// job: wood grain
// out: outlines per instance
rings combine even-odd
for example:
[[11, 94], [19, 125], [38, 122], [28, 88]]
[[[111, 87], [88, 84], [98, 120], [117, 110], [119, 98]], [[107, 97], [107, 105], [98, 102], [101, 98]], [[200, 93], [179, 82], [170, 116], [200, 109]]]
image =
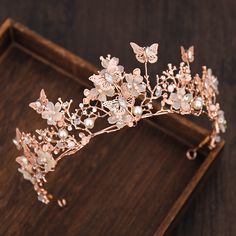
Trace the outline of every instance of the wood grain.
[[[218, 76], [221, 84], [220, 91], [222, 95], [220, 99], [226, 112], [229, 128], [225, 136], [226, 142], [222, 160], [214, 174], [210, 178], [206, 186], [193, 203], [186, 216], [172, 235], [235, 235], [236, 231], [235, 219], [236, 215], [235, 169], [236, 165], [235, 154], [236, 113], [234, 107], [236, 90], [235, 83], [235, 49], [236, 45], [235, 22], [235, 1], [231, 0], [201, 1], [166, 1], [151, 1], [147, 3], [143, 1], [129, 1], [125, 4], [121, 1], [111, 1], [102, 4], [97, 1], [90, 2], [68, 1], [61, 1], [57, 4], [53, 1], [26, 1], [20, 6], [14, 1], [1, 1], [0, 16], [2, 20], [6, 17], [10, 16], [24, 23], [42, 34], [95, 64], [99, 55], [109, 52], [121, 58], [122, 63], [131, 68], [136, 64], [127, 43], [132, 40], [142, 43], [157, 41], [160, 43], [160, 61], [158, 70], [163, 68], [166, 63], [179, 60], [178, 51], [178, 45], [183, 44], [188, 45], [193, 44], [197, 47], [195, 69], [200, 69], [201, 64], [206, 64], [212, 67]], [[1, 126], [1, 131], [9, 131], [9, 125], [17, 125], [6, 121]], [[36, 224], [33, 220], [26, 227], [25, 235]], [[10, 140], [1, 139], [1, 146]], [[33, 94], [25, 99], [35, 98]], [[4, 158], [3, 164], [10, 160]], [[7, 78], [12, 78], [11, 71]], [[201, 125], [205, 125], [205, 121], [201, 121]], [[27, 103], [21, 105], [26, 107]], [[18, 185], [14, 188], [19, 189]]]

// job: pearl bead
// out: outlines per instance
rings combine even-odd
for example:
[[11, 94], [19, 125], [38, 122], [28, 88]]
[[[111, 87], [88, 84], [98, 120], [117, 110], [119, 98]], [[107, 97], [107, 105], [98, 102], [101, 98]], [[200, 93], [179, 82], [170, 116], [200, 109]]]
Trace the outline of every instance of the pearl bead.
[[174, 86], [172, 84], [168, 86], [168, 92], [173, 92], [174, 90]]
[[138, 116], [142, 115], [143, 111], [141, 106], [135, 106], [133, 110], [133, 114], [137, 116]]
[[92, 112], [97, 112], [97, 108], [95, 107], [93, 107], [92, 110]]
[[195, 110], [200, 110], [201, 109], [203, 105], [202, 98], [201, 97], [197, 97], [194, 102], [193, 105]]
[[86, 118], [84, 121], [84, 125], [88, 128], [90, 129], [94, 127], [94, 119], [90, 118]]
[[69, 148], [72, 148], [76, 145], [75, 144], [73, 141], [69, 141], [67, 144], [68, 149]]
[[58, 131], [58, 134], [61, 139], [65, 139], [68, 135], [68, 132], [64, 129], [62, 129]]
[[84, 91], [84, 95], [87, 96], [89, 96], [90, 92], [89, 89], [85, 89]]

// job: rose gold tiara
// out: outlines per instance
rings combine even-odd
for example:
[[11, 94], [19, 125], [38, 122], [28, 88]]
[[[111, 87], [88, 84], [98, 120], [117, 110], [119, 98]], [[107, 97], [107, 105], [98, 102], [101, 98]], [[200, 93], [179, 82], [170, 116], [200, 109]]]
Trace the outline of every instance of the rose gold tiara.
[[[212, 123], [213, 128], [211, 133], [196, 147], [187, 151], [186, 155], [190, 159], [195, 159], [197, 155], [197, 150], [205, 144], [212, 150], [220, 140], [219, 132], [225, 132], [226, 124], [224, 114], [216, 100], [216, 96], [218, 93], [218, 79], [213, 75], [211, 70], [204, 66], [201, 78], [198, 74], [191, 76], [190, 64], [194, 59], [194, 50], [192, 46], [187, 50], [181, 47], [182, 62], [178, 68], [169, 63], [167, 70], [163, 71], [161, 76], [156, 75], [156, 78], [149, 78], [147, 67], [149, 63], [155, 63], [157, 60], [158, 44], [156, 43], [148, 47], [141, 47], [134, 43], [130, 43], [138, 61], [144, 64], [144, 76], [139, 68], [134, 69], [132, 73], [125, 73], [123, 66], [119, 65], [119, 59], [108, 55], [106, 58], [100, 57], [102, 67], [105, 68], [93, 75], [88, 79], [94, 83], [93, 89], [85, 89], [83, 101], [79, 104], [79, 108], [72, 111], [70, 111], [72, 100], [64, 102], [59, 98], [55, 104], [49, 101], [46, 96], [44, 90], [41, 90], [39, 99], [29, 105], [46, 120], [49, 127], [42, 129], [36, 130], [36, 134], [25, 133], [16, 128], [16, 137], [13, 141], [19, 150], [23, 148], [23, 155], [17, 157], [16, 160], [20, 165], [19, 171], [23, 174], [24, 178], [31, 181], [38, 196], [38, 199], [44, 203], [48, 204], [52, 197], [43, 187], [48, 172], [54, 171], [57, 164], [63, 157], [73, 154], [88, 144], [91, 138], [104, 133], [108, 133], [116, 131], [126, 126], [133, 127], [139, 120], [150, 117], [162, 115], [170, 113], [177, 113], [183, 115], [191, 114], [197, 116], [205, 114]], [[95, 130], [95, 125], [101, 119], [105, 120], [105, 126], [100, 130]], [[65, 199], [58, 201], [60, 206], [65, 205]]]

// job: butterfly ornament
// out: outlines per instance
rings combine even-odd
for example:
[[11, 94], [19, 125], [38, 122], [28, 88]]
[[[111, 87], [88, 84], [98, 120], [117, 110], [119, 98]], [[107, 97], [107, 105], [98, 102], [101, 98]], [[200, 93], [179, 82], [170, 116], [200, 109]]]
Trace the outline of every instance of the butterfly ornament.
[[155, 63], [158, 59], [157, 55], [158, 51], [158, 45], [159, 44], [155, 43], [150, 46], [146, 47], [142, 47], [138, 45], [135, 43], [131, 42], [130, 44], [136, 56], [136, 59], [141, 63], [147, 63], [147, 62], [151, 63]]
[[192, 63], [194, 60], [194, 46], [189, 47], [187, 50], [182, 46], [181, 47], [181, 52], [182, 60], [187, 63]]

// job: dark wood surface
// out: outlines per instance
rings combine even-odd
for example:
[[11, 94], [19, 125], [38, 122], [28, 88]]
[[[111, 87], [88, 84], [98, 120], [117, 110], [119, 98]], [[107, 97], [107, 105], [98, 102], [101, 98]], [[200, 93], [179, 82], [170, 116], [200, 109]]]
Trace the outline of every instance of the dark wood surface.
[[[235, 18], [236, 4], [234, 0], [218, 1], [150, 1], [146, 3], [142, 1], [121, 1], [101, 3], [100, 1], [87, 2], [83, 1], [37, 1], [26, 1], [20, 5], [15, 1], [1, 1], [0, 16], [2, 20], [9, 16], [27, 25], [47, 37], [95, 64], [98, 64], [98, 57], [109, 52], [119, 57], [122, 63], [129, 68], [135, 65], [128, 43], [131, 40], [140, 43], [149, 43], [156, 41], [160, 43], [160, 60], [158, 69], [162, 69], [169, 61], [176, 62], [180, 59], [178, 45], [183, 44], [189, 45], [193, 43], [196, 47], [196, 69], [200, 69], [200, 65], [206, 64], [212, 67], [220, 80], [221, 101], [225, 111], [229, 127], [225, 136], [226, 144], [221, 161], [213, 175], [211, 175], [205, 187], [196, 198], [184, 218], [179, 224], [173, 235], [236, 235], [235, 221], [236, 217], [236, 179], [235, 170], [236, 166], [235, 153], [236, 113], [234, 109], [236, 96], [235, 59], [236, 36], [235, 31]], [[28, 67], [49, 73], [46, 68], [35, 67], [26, 57], [21, 63], [25, 63]], [[38, 223], [32, 218], [24, 229], [26, 234], [32, 232], [32, 226]], [[51, 232], [52, 228], [44, 229], [44, 225], [38, 225], [40, 232]], [[58, 219], [63, 226], [68, 222], [58, 214]], [[1, 124], [1, 128], [9, 129], [7, 118], [5, 123]], [[25, 184], [22, 190], [28, 194], [32, 194]], [[87, 176], [85, 172], [90, 172], [91, 166], [84, 169], [83, 177]], [[2, 164], [6, 163], [11, 160], [4, 158], [1, 153]], [[1, 138], [1, 146], [10, 139], [8, 138]], [[17, 199], [10, 203], [4, 202], [1, 194], [1, 201], [5, 204], [16, 204]], [[20, 187], [16, 185], [14, 191], [17, 196]], [[11, 232], [19, 233], [20, 228], [16, 229]], [[75, 209], [67, 214], [72, 214], [79, 209]], [[20, 120], [28, 125], [27, 119]], [[10, 110], [3, 115], [10, 116]], [[106, 215], [106, 209], [99, 214]], [[7, 78], [11, 78], [10, 72], [3, 72], [8, 73]], [[24, 203], [18, 211], [23, 211]], [[97, 212], [94, 219], [100, 216]], [[26, 98], [34, 98], [32, 94]], [[9, 98], [9, 104], [14, 101]], [[28, 117], [26, 112], [22, 117]], [[13, 69], [18, 67], [12, 64]], [[35, 84], [34, 89], [39, 88]], [[74, 162], [81, 168], [78, 162]], [[22, 74], [27, 72], [22, 70]], [[205, 125], [204, 120], [201, 125]], [[12, 178], [17, 178], [15, 174]], [[14, 219], [14, 214], [10, 217]], [[18, 116], [22, 114], [14, 114]], [[49, 221], [54, 219], [46, 219]]]

